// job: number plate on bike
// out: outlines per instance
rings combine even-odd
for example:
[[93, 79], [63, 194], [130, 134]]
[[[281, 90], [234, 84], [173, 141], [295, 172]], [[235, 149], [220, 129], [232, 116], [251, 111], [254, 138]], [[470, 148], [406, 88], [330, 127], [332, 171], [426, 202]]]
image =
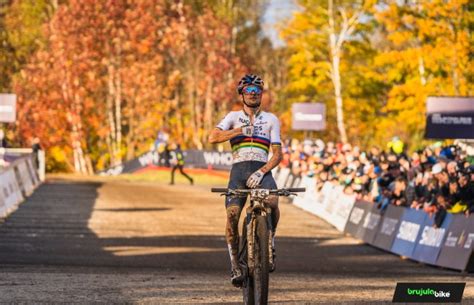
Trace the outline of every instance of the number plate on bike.
[[266, 189], [254, 189], [252, 190], [251, 191], [251, 198], [255, 199], [259, 199], [261, 200], [266, 199], [269, 195], [270, 194], [270, 190]]

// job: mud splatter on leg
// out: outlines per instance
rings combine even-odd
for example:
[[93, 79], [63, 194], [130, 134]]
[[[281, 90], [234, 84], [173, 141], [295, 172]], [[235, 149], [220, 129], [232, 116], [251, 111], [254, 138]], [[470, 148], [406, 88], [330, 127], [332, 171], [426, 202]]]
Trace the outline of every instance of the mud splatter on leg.
[[231, 205], [226, 209], [227, 215], [226, 234], [226, 238], [228, 246], [229, 254], [232, 266], [232, 268], [236, 268], [238, 265], [238, 252], [239, 240], [238, 223], [240, 216], [241, 212], [241, 208], [235, 205]]

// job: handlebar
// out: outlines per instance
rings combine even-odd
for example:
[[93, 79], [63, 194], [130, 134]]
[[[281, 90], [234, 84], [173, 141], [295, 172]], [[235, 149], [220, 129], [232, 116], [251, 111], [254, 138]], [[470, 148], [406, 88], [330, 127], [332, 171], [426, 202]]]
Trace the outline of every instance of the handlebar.
[[[232, 195], [245, 194], [249, 194], [253, 191], [258, 190], [256, 189], [239, 189], [219, 188], [211, 188], [211, 192], [218, 193], [225, 193], [222, 195]], [[281, 189], [276, 189], [268, 190], [270, 194], [282, 196], [288, 196], [294, 193], [301, 192], [305, 192], [307, 188], [285, 188]]]

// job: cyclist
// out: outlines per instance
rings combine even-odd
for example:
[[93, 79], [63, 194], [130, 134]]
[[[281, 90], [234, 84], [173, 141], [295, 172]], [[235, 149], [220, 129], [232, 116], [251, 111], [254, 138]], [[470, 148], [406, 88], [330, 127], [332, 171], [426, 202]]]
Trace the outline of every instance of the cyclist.
[[[247, 74], [238, 82], [237, 91], [242, 98], [243, 110], [230, 112], [225, 117], [211, 132], [209, 138], [210, 143], [220, 143], [229, 140], [233, 150], [233, 161], [228, 188], [234, 189], [241, 188], [253, 188], [260, 187], [268, 189], [277, 189], [276, 184], [270, 171], [279, 164], [282, 159], [282, 155], [280, 135], [280, 122], [276, 116], [260, 110], [264, 82], [259, 76], [252, 74]], [[244, 277], [238, 262], [238, 252], [239, 240], [238, 223], [241, 212], [247, 198], [227, 196], [225, 202], [227, 216], [226, 235], [231, 264], [231, 283], [238, 287], [242, 284]], [[272, 209], [272, 244], [274, 247], [274, 240], [275, 232], [279, 218], [278, 196], [271, 196], [267, 203]], [[271, 146], [272, 156], [268, 161], [268, 153]], [[269, 270], [274, 271], [274, 264]]]

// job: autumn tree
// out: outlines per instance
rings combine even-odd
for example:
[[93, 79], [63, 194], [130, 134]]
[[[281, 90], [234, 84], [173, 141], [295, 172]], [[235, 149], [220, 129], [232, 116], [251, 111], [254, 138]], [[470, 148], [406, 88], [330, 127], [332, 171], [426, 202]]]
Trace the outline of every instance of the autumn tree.
[[376, 136], [381, 141], [386, 140], [390, 135], [397, 134], [410, 143], [416, 145], [420, 145], [424, 135], [425, 117], [425, 102], [428, 95], [466, 96], [472, 95], [473, 89], [471, 78], [473, 65], [472, 58], [472, 38], [470, 33], [469, 24], [473, 19], [473, 12], [469, 8], [469, 1], [465, 0], [455, 1], [426, 1], [382, 2], [375, 14], [379, 27], [381, 37], [376, 46], [379, 51], [374, 68], [380, 72], [381, 79], [390, 86], [387, 95], [386, 104], [383, 109], [386, 119], [381, 121], [380, 129]]
[[[230, 50], [226, 46], [231, 33], [230, 26], [222, 20], [209, 8], [204, 8], [203, 14], [195, 14], [182, 2], [123, 0], [116, 1], [72, 0], [60, 6], [51, 20], [44, 25], [45, 42], [30, 60], [14, 87], [19, 96], [19, 133], [23, 138], [37, 130], [38, 135], [45, 138], [45, 146], [59, 155], [58, 159], [65, 160], [75, 172], [87, 173], [112, 165], [118, 165], [125, 159], [130, 159], [149, 149], [158, 130], [166, 126], [172, 131], [174, 139], [201, 149], [209, 131], [215, 122], [215, 113], [220, 110], [234, 90], [227, 77], [230, 70], [241, 72], [239, 60], [230, 56]], [[46, 134], [49, 125], [62, 129], [60, 138]], [[34, 110], [45, 115], [32, 116]]]
[[[330, 122], [336, 122], [333, 126], [337, 126], [339, 138], [342, 142], [347, 142], [348, 138], [346, 128], [345, 111], [348, 107], [344, 104], [344, 98], [350, 98], [351, 87], [343, 89], [344, 84], [351, 85], [351, 77], [355, 77], [354, 70], [351, 64], [359, 55], [368, 51], [364, 46], [368, 41], [369, 28], [367, 24], [370, 20], [369, 9], [374, 3], [370, 1], [333, 1], [306, 0], [298, 2], [304, 9], [300, 12], [295, 14], [294, 19], [288, 25], [283, 33], [291, 53], [289, 61], [289, 83], [286, 91], [292, 92], [293, 100], [300, 102], [307, 102], [317, 98], [328, 102], [328, 97], [332, 95], [335, 107], [328, 104]], [[335, 118], [330, 111], [335, 108]]]

